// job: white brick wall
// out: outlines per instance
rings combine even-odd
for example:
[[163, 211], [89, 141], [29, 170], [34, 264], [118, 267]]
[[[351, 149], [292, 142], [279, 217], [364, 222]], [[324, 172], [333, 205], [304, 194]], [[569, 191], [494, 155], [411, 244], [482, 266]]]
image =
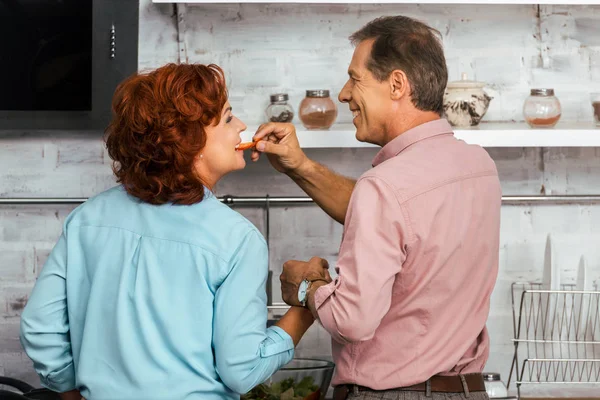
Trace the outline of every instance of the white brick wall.
[[[522, 105], [531, 87], [554, 87], [563, 107], [563, 120], [591, 121], [592, 115], [588, 93], [600, 90], [600, 81], [597, 77], [600, 48], [600, 36], [597, 27], [600, 22], [600, 6], [579, 7], [520, 5], [305, 5], [301, 6], [269, 4], [223, 4], [187, 6], [185, 38], [190, 62], [213, 62], [222, 66], [226, 72], [233, 105], [240, 117], [250, 123], [261, 123], [270, 92], [287, 91], [291, 102], [296, 108], [304, 95], [304, 90], [318, 88], [330, 89], [335, 97], [346, 80], [346, 69], [353, 52], [346, 37], [373, 18], [383, 15], [405, 14], [425, 21], [442, 32], [451, 81], [459, 79], [461, 72], [467, 72], [471, 78], [487, 82], [493, 99], [484, 121], [522, 120]], [[172, 6], [142, 6], [143, 14], [152, 22], [140, 25], [140, 68], [155, 68], [169, 53], [176, 60], [175, 41], [158, 56], [156, 50], [166, 37], [174, 35], [174, 25], [171, 21]], [[351, 116], [346, 107], [342, 106], [338, 122], [351, 122]], [[160, 14], [165, 22], [162, 33], [157, 32]]]
[[[554, 86], [565, 107], [565, 118], [589, 120], [587, 91], [600, 90], [600, 32], [595, 28], [600, 19], [600, 7], [541, 7], [539, 33], [536, 6], [333, 5], [297, 7], [270, 5], [211, 5], [188, 7], [186, 39], [190, 61], [216, 62], [225, 68], [236, 113], [249, 124], [260, 122], [270, 92], [288, 90], [296, 107], [307, 88], [330, 88], [335, 96], [342, 85], [352, 51], [346, 36], [378, 15], [402, 13], [420, 18], [443, 31], [451, 79], [457, 79], [462, 71], [489, 83], [494, 97], [486, 120], [520, 120], [521, 105], [530, 85]], [[493, 349], [486, 369], [500, 371], [506, 381], [512, 355], [512, 318], [509, 292], [512, 281], [540, 279], [545, 236], [553, 232], [559, 246], [557, 254], [565, 280], [572, 279], [579, 256], [586, 253], [596, 281], [600, 276], [600, 205], [566, 205], [528, 206], [503, 206], [499, 279], [493, 296], [489, 324]], [[18, 317], [23, 301], [60, 233], [62, 223], [74, 206], [0, 206], [0, 372], [38, 384], [27, 356], [23, 356], [18, 339]], [[4, 138], [0, 141], [0, 197], [89, 197], [114, 185], [107, 156], [98, 133], [97, 139], [72, 137]], [[580, 194], [600, 192], [600, 149], [488, 149], [498, 166], [504, 194]], [[335, 263], [342, 228], [314, 206], [272, 208], [270, 229], [271, 265], [276, 277], [284, 261], [291, 258], [305, 259], [318, 254]], [[172, 4], [155, 5], [148, 0], [140, 1], [140, 70], [176, 61], [178, 52]], [[286, 177], [274, 172], [264, 160], [226, 178], [218, 187], [218, 194], [296, 196], [305, 194]], [[369, 168], [376, 149], [311, 149], [308, 155], [344, 174], [356, 177]], [[315, 325], [298, 348], [298, 356], [329, 357], [330, 347], [327, 333]], [[237, 208], [265, 233], [264, 209], [245, 207]], [[348, 122], [350, 117], [343, 106], [338, 120]], [[277, 278], [273, 283], [275, 300], [279, 299]]]

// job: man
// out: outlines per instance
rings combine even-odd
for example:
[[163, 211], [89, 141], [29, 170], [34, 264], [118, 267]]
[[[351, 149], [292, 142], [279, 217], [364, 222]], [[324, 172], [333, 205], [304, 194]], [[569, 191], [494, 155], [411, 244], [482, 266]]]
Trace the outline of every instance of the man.
[[447, 81], [446, 63], [437, 31], [413, 19], [399, 16], [382, 18], [372, 21], [350, 37], [356, 46], [348, 72], [349, 78], [338, 98], [353, 111], [357, 139], [382, 146], [373, 163], [373, 167], [355, 182], [336, 174], [306, 157], [300, 149], [292, 124], [266, 124], [257, 131], [254, 139], [261, 140], [252, 156], [255, 161], [264, 151], [276, 169], [287, 174], [331, 216], [345, 225], [337, 267], [338, 277], [331, 282], [325, 261], [315, 257], [308, 262], [287, 261], [281, 276], [283, 297], [287, 304], [307, 306], [333, 338], [333, 357], [337, 367], [333, 382], [336, 399], [397, 398], [395, 392], [412, 392], [410, 399], [426, 398], [437, 392], [438, 399], [464, 395], [476, 399], [487, 399], [481, 374], [489, 353], [489, 338], [485, 325], [498, 267], [501, 190], [495, 164], [483, 149], [456, 139], [447, 121], [441, 118], [443, 96]]

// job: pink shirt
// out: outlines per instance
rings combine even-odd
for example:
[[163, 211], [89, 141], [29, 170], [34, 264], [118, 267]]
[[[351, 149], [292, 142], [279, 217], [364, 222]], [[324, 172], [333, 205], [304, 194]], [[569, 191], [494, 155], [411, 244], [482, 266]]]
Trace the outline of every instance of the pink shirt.
[[333, 359], [337, 366], [333, 384], [353, 383], [379, 390], [422, 383], [435, 374], [450, 375], [482, 371], [489, 353], [489, 339], [486, 327], [491, 295], [498, 272], [501, 189], [495, 165], [485, 150], [455, 138], [447, 121], [442, 119], [421, 125], [404, 133], [383, 147], [374, 160], [373, 168], [360, 177], [352, 194], [345, 222], [345, 228], [336, 269], [339, 275], [334, 281], [316, 290], [315, 301], [320, 321], [333, 338]]

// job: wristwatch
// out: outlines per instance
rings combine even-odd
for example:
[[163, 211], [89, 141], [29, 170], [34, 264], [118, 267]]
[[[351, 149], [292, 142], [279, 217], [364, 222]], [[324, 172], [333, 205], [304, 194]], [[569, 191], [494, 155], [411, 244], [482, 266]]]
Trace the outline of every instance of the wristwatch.
[[303, 307], [306, 307], [306, 303], [308, 299], [308, 291], [312, 282], [306, 279], [304, 279], [304, 280], [300, 282], [298, 290], [298, 300]]

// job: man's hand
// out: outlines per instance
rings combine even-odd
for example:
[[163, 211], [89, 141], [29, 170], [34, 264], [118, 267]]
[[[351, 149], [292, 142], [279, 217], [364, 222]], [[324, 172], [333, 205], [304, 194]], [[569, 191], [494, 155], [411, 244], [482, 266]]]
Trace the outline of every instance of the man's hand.
[[301, 306], [298, 297], [298, 292], [299, 284], [305, 279], [312, 281], [320, 281], [331, 282], [332, 280], [328, 270], [328, 264], [327, 260], [317, 257], [313, 257], [309, 262], [290, 260], [283, 264], [283, 271], [280, 276], [282, 295], [284, 302], [291, 306]]
[[269, 160], [273, 167], [278, 171], [284, 173], [288, 173], [298, 170], [308, 159], [300, 147], [295, 128], [293, 124], [289, 123], [268, 123], [260, 126], [253, 137], [253, 141], [259, 141], [252, 152], [251, 159], [256, 162], [259, 159], [262, 152], [266, 153]]
[[254, 136], [252, 141], [257, 142], [251, 156], [253, 161], [257, 161], [263, 152], [267, 154], [269, 161], [276, 170], [286, 174], [299, 185], [301, 189], [313, 199], [316, 204], [339, 223], [344, 224], [345, 219], [352, 191], [356, 183], [353, 179], [346, 178], [337, 174], [326, 167], [308, 158], [300, 147], [294, 125], [290, 123], [268, 123], [260, 126]]

